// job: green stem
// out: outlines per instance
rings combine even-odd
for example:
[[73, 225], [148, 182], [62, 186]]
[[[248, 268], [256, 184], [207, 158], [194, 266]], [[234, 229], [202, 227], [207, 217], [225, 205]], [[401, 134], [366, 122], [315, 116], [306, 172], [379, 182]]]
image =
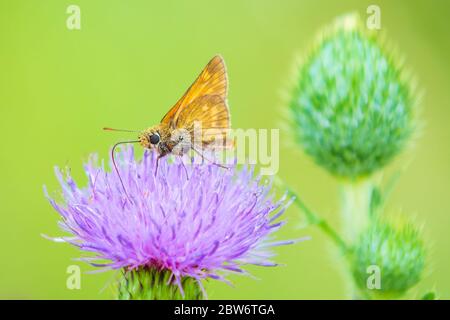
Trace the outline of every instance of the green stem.
[[[357, 239], [370, 223], [371, 211], [371, 200], [373, 189], [373, 184], [371, 180], [367, 179], [362, 181], [354, 182], [349, 181], [342, 183], [341, 192], [341, 212], [343, 225], [342, 227], [345, 240], [353, 245], [357, 240]], [[345, 274], [347, 286], [347, 290], [351, 299], [369, 299], [364, 293], [360, 291], [349, 274]]]
[[337, 246], [341, 251], [343, 253], [347, 252], [348, 250], [347, 244], [345, 242], [340, 236], [328, 223], [328, 222], [309, 209], [297, 194], [288, 187], [285, 183], [278, 179], [277, 178], [276, 183], [280, 184], [283, 188], [287, 190], [290, 195], [294, 197], [294, 202], [301, 210], [305, 215], [309, 224], [314, 225], [321, 229]]
[[370, 218], [371, 202], [371, 198], [373, 186], [371, 180], [366, 180], [355, 183], [346, 182], [342, 184], [342, 191], [341, 206], [343, 226], [343, 230], [346, 240], [353, 244], [363, 230], [367, 227]]
[[305, 214], [309, 223], [318, 227], [334, 242], [343, 253], [347, 252], [348, 250], [347, 244], [345, 242], [333, 228], [329, 225], [327, 221], [320, 217], [309, 209], [299, 197], [290, 191], [291, 194], [295, 196], [295, 200], [294, 201], [297, 205]]

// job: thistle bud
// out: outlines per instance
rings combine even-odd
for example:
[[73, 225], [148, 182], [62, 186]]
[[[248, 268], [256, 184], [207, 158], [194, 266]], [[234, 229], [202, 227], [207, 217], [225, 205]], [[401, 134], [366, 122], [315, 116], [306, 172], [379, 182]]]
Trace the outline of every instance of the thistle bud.
[[347, 16], [337, 22], [335, 26], [322, 34], [321, 39], [301, 66], [295, 82], [296, 86], [290, 102], [290, 106], [295, 136], [306, 152], [320, 165], [334, 175], [351, 179], [367, 176], [389, 163], [404, 147], [414, 128], [414, 107], [415, 101], [410, 83], [405, 78], [401, 67], [383, 47], [377, 37], [364, 29], [357, 16]]
[[419, 231], [411, 224], [403, 224], [399, 226], [395, 226], [384, 222], [376, 221], [366, 231], [362, 233], [356, 243], [350, 259], [354, 281], [363, 294], [373, 298], [395, 298], [400, 296], [417, 283], [421, 278], [425, 265], [425, 248], [421, 239]]

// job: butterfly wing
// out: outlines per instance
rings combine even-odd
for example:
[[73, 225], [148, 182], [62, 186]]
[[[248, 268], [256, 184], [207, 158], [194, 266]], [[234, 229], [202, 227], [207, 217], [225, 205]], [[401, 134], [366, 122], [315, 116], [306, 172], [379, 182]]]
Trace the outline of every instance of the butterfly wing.
[[186, 92], [161, 120], [161, 123], [176, 129], [176, 124], [181, 122], [178, 119], [182, 111], [193, 102], [200, 97], [208, 95], [213, 96], [217, 96], [222, 99], [226, 107], [227, 89], [227, 76], [225, 64], [221, 56], [215, 56], [207, 65]]
[[178, 129], [183, 129], [188, 131], [192, 139], [191, 143], [198, 146], [205, 147], [207, 146], [212, 148], [229, 147], [230, 141], [228, 140], [228, 136], [230, 125], [230, 116], [228, 107], [225, 101], [218, 95], [205, 95], [195, 99], [195, 100], [185, 107], [180, 110], [175, 123], [175, 127]]

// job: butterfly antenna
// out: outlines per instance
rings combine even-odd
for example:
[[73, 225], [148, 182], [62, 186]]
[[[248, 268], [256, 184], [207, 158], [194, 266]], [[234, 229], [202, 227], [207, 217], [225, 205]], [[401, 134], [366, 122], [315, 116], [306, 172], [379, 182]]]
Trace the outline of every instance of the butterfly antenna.
[[111, 151], [111, 156], [113, 164], [113, 165], [118, 176], [125, 194], [130, 201], [131, 202], [132, 202], [127, 192], [120, 174], [115, 160], [115, 151], [116, 147], [122, 144], [135, 143], [140, 142], [137, 140], [133, 141], [125, 141], [119, 142], [115, 144], [114, 145]]
[[104, 127], [103, 130], [107, 131], [111, 131], [126, 132], [130, 132], [137, 133], [140, 131], [133, 130], [123, 129], [119, 129], [107, 127]]
[[206, 160], [212, 164], [225, 169], [230, 169], [232, 168], [221, 164], [219, 164], [210, 159], [206, 158], [203, 154], [203, 153], [200, 152], [193, 147], [191, 145], [192, 150], [193, 150], [202, 157], [202, 159]]

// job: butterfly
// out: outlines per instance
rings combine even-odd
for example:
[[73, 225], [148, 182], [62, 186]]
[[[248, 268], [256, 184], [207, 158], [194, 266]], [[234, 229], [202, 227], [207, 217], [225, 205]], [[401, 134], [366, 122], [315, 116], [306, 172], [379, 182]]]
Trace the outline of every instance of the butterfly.
[[[115, 144], [112, 150], [112, 158], [117, 171], [114, 159], [114, 150], [119, 144], [128, 143], [138, 143], [144, 148], [158, 151], [157, 165], [160, 158], [170, 154], [181, 156], [192, 150], [203, 156], [202, 150], [206, 148], [228, 147], [232, 144], [228, 137], [230, 126], [230, 114], [227, 102], [228, 80], [226, 68], [223, 58], [218, 55], [213, 57], [185, 93], [164, 116], [159, 124], [148, 128], [139, 133], [137, 141], [125, 141]], [[107, 128], [103, 130], [136, 132], [136, 131]]]

